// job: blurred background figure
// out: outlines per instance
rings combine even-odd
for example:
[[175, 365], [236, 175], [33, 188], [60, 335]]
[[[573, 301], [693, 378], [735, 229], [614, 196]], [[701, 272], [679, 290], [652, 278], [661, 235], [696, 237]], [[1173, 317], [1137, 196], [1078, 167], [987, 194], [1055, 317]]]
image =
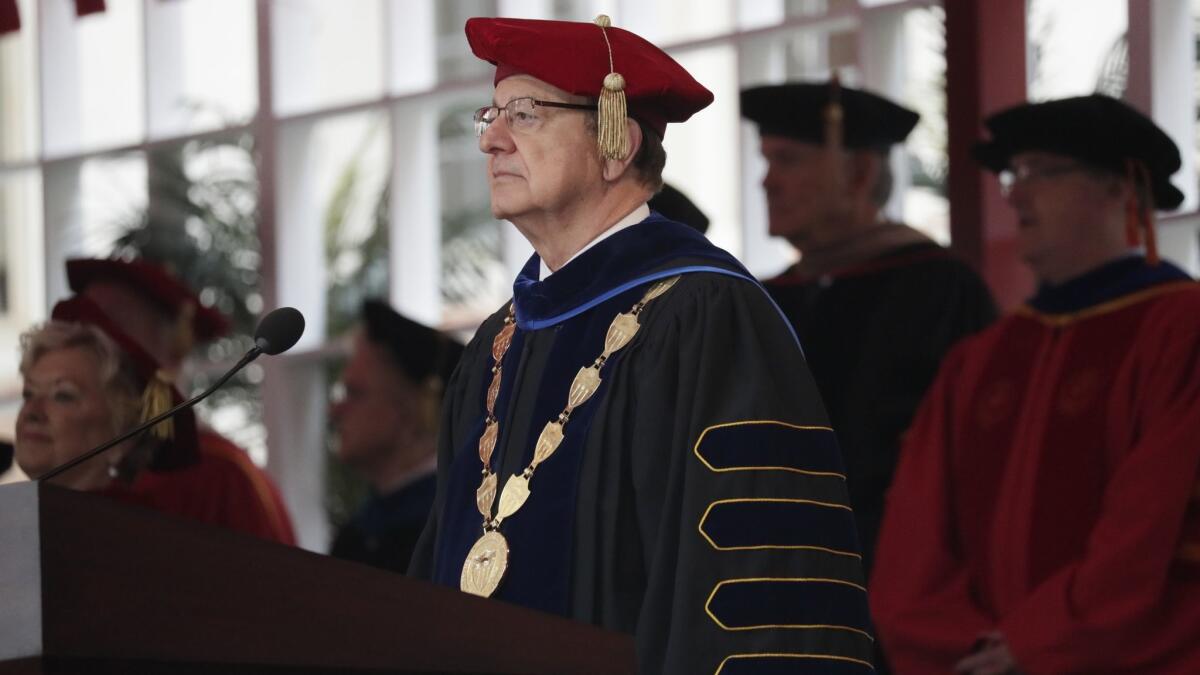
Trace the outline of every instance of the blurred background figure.
[[891, 481], [902, 436], [946, 352], [955, 342], [987, 325], [996, 313], [988, 288], [970, 267], [915, 229], [889, 220], [882, 213], [894, 185], [888, 156], [892, 146], [903, 142], [918, 121], [918, 114], [872, 93], [822, 82], [763, 86], [742, 91], [742, 115], [757, 124], [768, 172], [761, 181], [767, 197], [770, 235], [784, 238], [802, 254], [799, 263], [764, 284], [796, 328], [841, 447], [866, 569], [870, 570], [886, 491]]
[[947, 358], [906, 439], [879, 543], [871, 600], [883, 647], [899, 673], [1200, 673], [1200, 491], [1200, 287], [1174, 264], [1156, 260], [1152, 211], [1177, 208], [1184, 196], [1169, 179], [1181, 167], [1180, 149], [1153, 121], [1116, 99], [1095, 95], [1015, 106], [985, 120], [991, 139], [976, 146], [975, 157], [999, 175], [1007, 200], [1018, 216], [1020, 252], [1041, 283], [1036, 294], [1013, 314], [957, 347]]
[[[230, 332], [229, 322], [217, 310], [204, 306], [193, 292], [162, 266], [145, 260], [73, 259], [65, 263], [70, 290], [91, 303], [156, 362], [172, 382], [176, 380], [191, 349]], [[201, 519], [286, 544], [296, 543], [289, 515], [276, 485], [236, 444], [208, 427], [198, 426], [196, 462], [162, 480], [162, 486], [143, 481], [146, 490], [169, 492], [188, 504], [185, 510]]]
[[406, 571], [416, 543], [432, 507], [435, 492], [436, 440], [443, 390], [462, 353], [463, 346], [446, 335], [400, 315], [383, 301], [369, 300], [364, 303], [362, 325], [354, 336], [352, 355], [341, 376], [342, 395], [331, 407], [331, 418], [337, 434], [337, 457], [366, 478], [372, 493], [351, 520], [338, 530], [329, 553], [333, 556], [399, 572]]
[[[21, 372], [23, 379], [23, 403], [17, 417], [15, 459], [27, 476], [37, 477], [183, 401], [154, 359], [101, 312], [93, 302], [79, 297], [56, 304], [51, 320], [23, 334], [21, 344]], [[200, 516], [184, 512], [172, 493], [145, 489], [151, 472], [171, 472], [194, 463], [198, 457], [195, 421], [189, 410], [179, 415], [50, 480], [57, 484], [77, 490], [102, 493], [126, 501], [181, 515]]]
[[648, 204], [650, 209], [659, 213], [669, 219], [689, 226], [701, 233], [706, 233], [710, 222], [708, 216], [682, 192], [670, 184], [664, 183], [661, 189], [649, 199]]

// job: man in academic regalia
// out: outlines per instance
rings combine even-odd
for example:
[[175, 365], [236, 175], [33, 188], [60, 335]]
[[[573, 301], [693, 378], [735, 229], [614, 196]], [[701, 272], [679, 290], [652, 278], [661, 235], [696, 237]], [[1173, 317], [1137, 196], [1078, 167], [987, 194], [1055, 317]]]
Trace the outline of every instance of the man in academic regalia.
[[[71, 259], [66, 264], [69, 287], [74, 293], [87, 299], [163, 366], [164, 376], [174, 379], [194, 346], [214, 340], [231, 330], [227, 319], [215, 309], [204, 305], [194, 292], [163, 267], [147, 260], [93, 259]], [[167, 472], [144, 472], [123, 496], [127, 500], [180, 516], [236, 530], [284, 544], [296, 544], [292, 524], [278, 489], [264, 471], [255, 466], [244, 450], [213, 430], [198, 424], [198, 455], [186, 466]], [[189, 410], [179, 414], [188, 417], [194, 414]]]
[[917, 114], [873, 93], [823, 82], [761, 86], [741, 92], [742, 114], [757, 124], [768, 169], [762, 182], [767, 196], [770, 234], [787, 239], [801, 254], [800, 262], [764, 284], [798, 332], [847, 464], [848, 487], [868, 574], [882, 517], [884, 496], [892, 478], [902, 436], [948, 349], [959, 340], [992, 322], [996, 311], [985, 284], [968, 265], [915, 229], [886, 219], [882, 212], [894, 185], [888, 157], [892, 146], [903, 142], [919, 120]]
[[381, 300], [364, 302], [362, 328], [355, 333], [352, 354], [342, 373], [343, 397], [331, 407], [331, 418], [337, 433], [337, 457], [364, 476], [372, 492], [351, 520], [338, 529], [330, 551], [332, 556], [398, 572], [406, 571], [416, 543], [432, 507], [435, 492], [436, 438], [441, 401], [447, 382], [462, 353], [462, 345], [446, 335], [403, 316]]
[[869, 673], [872, 644], [860, 564], [838, 447], [795, 338], [764, 291], [737, 261], [693, 230], [650, 211], [645, 204], [661, 182], [666, 124], [682, 122], [711, 102], [713, 96], [663, 51], [599, 17], [596, 23], [472, 18], [465, 27], [474, 54], [496, 65], [494, 101], [475, 113], [481, 151], [486, 152], [493, 214], [512, 223], [536, 249], [514, 283], [514, 299], [482, 324], [449, 385], [439, 440], [438, 493], [433, 514], [414, 555], [412, 573], [446, 585], [634, 634], [642, 673]]
[[1041, 283], [1036, 294], [1014, 314], [955, 348], [947, 358], [906, 439], [882, 530], [872, 588], [872, 606], [888, 657], [897, 673], [1200, 673], [1200, 501], [1197, 489], [1200, 440], [1200, 286], [1172, 264], [1156, 259], [1151, 212], [1178, 207], [1183, 196], [1168, 179], [1180, 166], [1179, 148], [1151, 120], [1116, 99], [1094, 95], [1013, 107], [985, 120], [991, 139], [976, 146], [975, 157], [1000, 176], [1008, 201], [1018, 214], [1021, 252]]

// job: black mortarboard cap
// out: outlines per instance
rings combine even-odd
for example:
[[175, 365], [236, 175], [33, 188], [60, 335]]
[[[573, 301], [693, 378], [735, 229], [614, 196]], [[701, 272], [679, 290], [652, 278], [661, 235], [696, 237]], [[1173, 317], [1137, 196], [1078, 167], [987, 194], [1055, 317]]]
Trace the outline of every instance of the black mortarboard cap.
[[404, 373], [415, 382], [419, 384], [434, 376], [439, 377], [443, 383], [448, 381], [462, 354], [463, 346], [452, 338], [441, 332], [405, 317], [380, 300], [366, 300], [363, 305], [363, 314], [366, 335], [370, 341], [384, 348]]
[[[834, 87], [829, 83], [798, 83], [752, 87], [742, 91], [740, 98], [742, 115], [757, 124], [761, 135], [786, 137], [819, 145], [825, 143], [826, 111]], [[840, 86], [839, 98], [842, 109], [842, 146], [849, 149], [885, 149], [904, 140], [920, 120], [917, 113], [873, 93]]]
[[706, 233], [710, 222], [708, 217], [684, 194], [669, 184], [664, 184], [661, 190], [649, 199], [648, 207], [669, 219], [689, 226], [701, 233]]
[[1099, 94], [1019, 105], [994, 114], [984, 121], [992, 139], [975, 144], [972, 155], [986, 168], [998, 172], [1007, 169], [1014, 154], [1030, 151], [1041, 151], [1067, 156], [1096, 167], [1126, 176], [1128, 159], [1142, 162], [1149, 175], [1149, 181], [1156, 208], [1167, 210], [1177, 207], [1183, 201], [1183, 194], [1168, 180], [1181, 166], [1180, 150], [1167, 134], [1145, 115], [1119, 100]]

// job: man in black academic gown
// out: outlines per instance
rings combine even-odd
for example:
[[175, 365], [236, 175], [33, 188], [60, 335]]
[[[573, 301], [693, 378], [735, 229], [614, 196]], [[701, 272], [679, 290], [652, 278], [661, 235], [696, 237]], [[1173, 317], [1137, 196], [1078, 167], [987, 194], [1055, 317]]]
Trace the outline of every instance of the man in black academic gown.
[[795, 337], [764, 291], [737, 261], [688, 227], [651, 213], [645, 203], [661, 183], [662, 137], [669, 122], [682, 122], [711, 102], [713, 96], [663, 51], [601, 17], [594, 23], [472, 18], [465, 27], [474, 54], [496, 65], [494, 101], [475, 113], [480, 149], [487, 154], [493, 214], [511, 222], [537, 250], [514, 282], [514, 299], [483, 323], [449, 384], [439, 442], [438, 496], [410, 572], [453, 587], [634, 634], [642, 673], [869, 673], [872, 646], [860, 560], [838, 447]]
[[382, 301], [369, 300], [364, 303], [362, 329], [355, 334], [352, 355], [342, 373], [343, 396], [331, 408], [331, 418], [337, 433], [337, 457], [360, 473], [372, 487], [370, 495], [351, 520], [338, 529], [329, 554], [401, 573], [406, 571], [416, 543], [434, 501], [437, 421], [445, 384], [462, 353], [462, 345], [446, 335], [403, 316]]
[[803, 345], [846, 461], [849, 491], [868, 572], [902, 437], [947, 350], [958, 340], [985, 327], [996, 314], [987, 288], [972, 269], [914, 228], [888, 221], [881, 212], [892, 191], [889, 149], [904, 140], [919, 120], [917, 114], [875, 94], [823, 82], [756, 87], [741, 92], [742, 114], [758, 125], [768, 170], [762, 182], [767, 196], [770, 234], [786, 238], [801, 254], [800, 262], [764, 284], [791, 321]]

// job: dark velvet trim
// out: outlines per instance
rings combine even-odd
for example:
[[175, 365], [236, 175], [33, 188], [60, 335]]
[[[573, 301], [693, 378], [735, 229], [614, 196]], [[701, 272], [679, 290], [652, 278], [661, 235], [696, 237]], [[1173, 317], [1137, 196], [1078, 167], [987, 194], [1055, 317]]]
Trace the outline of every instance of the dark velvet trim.
[[749, 279], [754, 279], [738, 261], [726, 252], [712, 245], [703, 235], [684, 225], [668, 220], [659, 214], [653, 213], [639, 224], [620, 231], [584, 252], [545, 280], [539, 280], [541, 260], [536, 254], [529, 259], [514, 283], [513, 289], [518, 325], [542, 321], [568, 312], [634, 279], [668, 266], [707, 263], [739, 273]]
[[[513, 548], [512, 568], [495, 597], [524, 606], [563, 615], [569, 615], [575, 510], [584, 447], [598, 402], [604, 399], [620, 362], [639, 344], [636, 340], [611, 357], [601, 372], [601, 384], [589, 403], [575, 409], [565, 428], [564, 439], [552, 457], [540, 465], [531, 482], [531, 496], [522, 509], [500, 527]], [[591, 362], [603, 351], [604, 337], [613, 319], [640, 299], [644, 289], [639, 288], [617, 296], [575, 319], [544, 330], [555, 333], [551, 350], [537, 391], [527, 436], [510, 449], [521, 451], [521, 468], [532, 461], [536, 441], [544, 426], [561, 412], [566, 402], [571, 383], [579, 369]], [[654, 312], [652, 304], [646, 311]]]
[[727, 500], [713, 503], [701, 520], [700, 531], [714, 548], [721, 550], [739, 550], [763, 548], [816, 548], [857, 556], [858, 545], [854, 535], [855, 529], [853, 514], [847, 507], [800, 500], [749, 500]]
[[819, 655], [797, 655], [736, 655], [726, 659], [717, 671], [717, 675], [865, 675], [875, 672], [870, 665], [860, 661]]
[[1169, 262], [1163, 261], [1156, 265], [1150, 265], [1142, 256], [1130, 256], [1111, 262], [1075, 278], [1057, 285], [1043, 284], [1028, 304], [1031, 308], [1044, 314], [1066, 314], [1081, 311], [1161, 284], [1190, 280], [1189, 275]]
[[704, 432], [696, 445], [695, 453], [712, 471], [761, 470], [777, 470], [841, 476], [845, 474], [836, 438], [832, 429], [821, 427], [798, 427], [777, 421], [748, 421], [711, 427]]
[[[573, 531], [579, 469], [596, 401], [603, 398], [621, 359], [638, 345], [636, 341], [612, 356], [602, 372], [602, 383], [589, 404], [576, 408], [565, 428], [564, 439], [552, 457], [540, 465], [530, 482], [531, 494], [526, 504], [499, 527], [510, 547], [508, 573], [493, 597], [524, 606], [562, 615], [569, 615]], [[570, 321], [538, 331], [517, 330], [503, 362], [501, 385], [495, 409], [501, 432], [491, 464], [499, 475], [500, 492], [511, 474], [529, 465], [538, 436], [547, 422], [555, 419], [566, 403], [570, 385], [579, 368], [593, 361], [603, 351], [604, 337], [614, 316], [631, 308], [645, 290], [638, 288], [617, 296]], [[434, 577], [438, 583], [457, 588], [463, 560], [482, 532], [482, 518], [475, 505], [475, 493], [480, 481], [480, 467], [476, 447], [483, 429], [484, 391], [479, 402], [480, 422], [467, 440], [451, 470], [443, 516], [444, 527]], [[553, 341], [544, 364], [533, 363], [529, 346], [534, 340]], [[542, 374], [540, 380], [525, 383], [537, 387], [525, 392], [514, 392], [515, 383], [527, 368]], [[531, 420], [525, 438], [509, 440], [515, 426], [515, 414]], [[521, 395], [532, 398], [520, 412], [513, 408]], [[505, 455], [505, 449], [522, 453], [517, 463]]]
[[[479, 460], [478, 443], [485, 425], [487, 386], [479, 390], [475, 405], [480, 412], [475, 425], [464, 441], [466, 446], [457, 452], [445, 488], [447, 493], [439, 526], [441, 531], [432, 579], [437, 583], [455, 588], [459, 588], [462, 566], [472, 545], [483, 533], [481, 515], [476, 507], [475, 492], [480, 485], [482, 465]], [[525, 333], [516, 330], [509, 348], [502, 362], [501, 385], [496, 404], [497, 415], [502, 418], [502, 413], [511, 397], [521, 353], [524, 347]], [[501, 422], [501, 436], [496, 443], [498, 449], [507, 431], [506, 425]], [[493, 472], [500, 466], [495, 452], [491, 464]], [[489, 356], [484, 367], [490, 369], [495, 363]]]
[[851, 583], [827, 579], [748, 579], [722, 582], [713, 592], [706, 604], [706, 610], [717, 624], [727, 630], [783, 629], [788, 628], [831, 628], [870, 632], [869, 618], [864, 610], [865, 589]]

